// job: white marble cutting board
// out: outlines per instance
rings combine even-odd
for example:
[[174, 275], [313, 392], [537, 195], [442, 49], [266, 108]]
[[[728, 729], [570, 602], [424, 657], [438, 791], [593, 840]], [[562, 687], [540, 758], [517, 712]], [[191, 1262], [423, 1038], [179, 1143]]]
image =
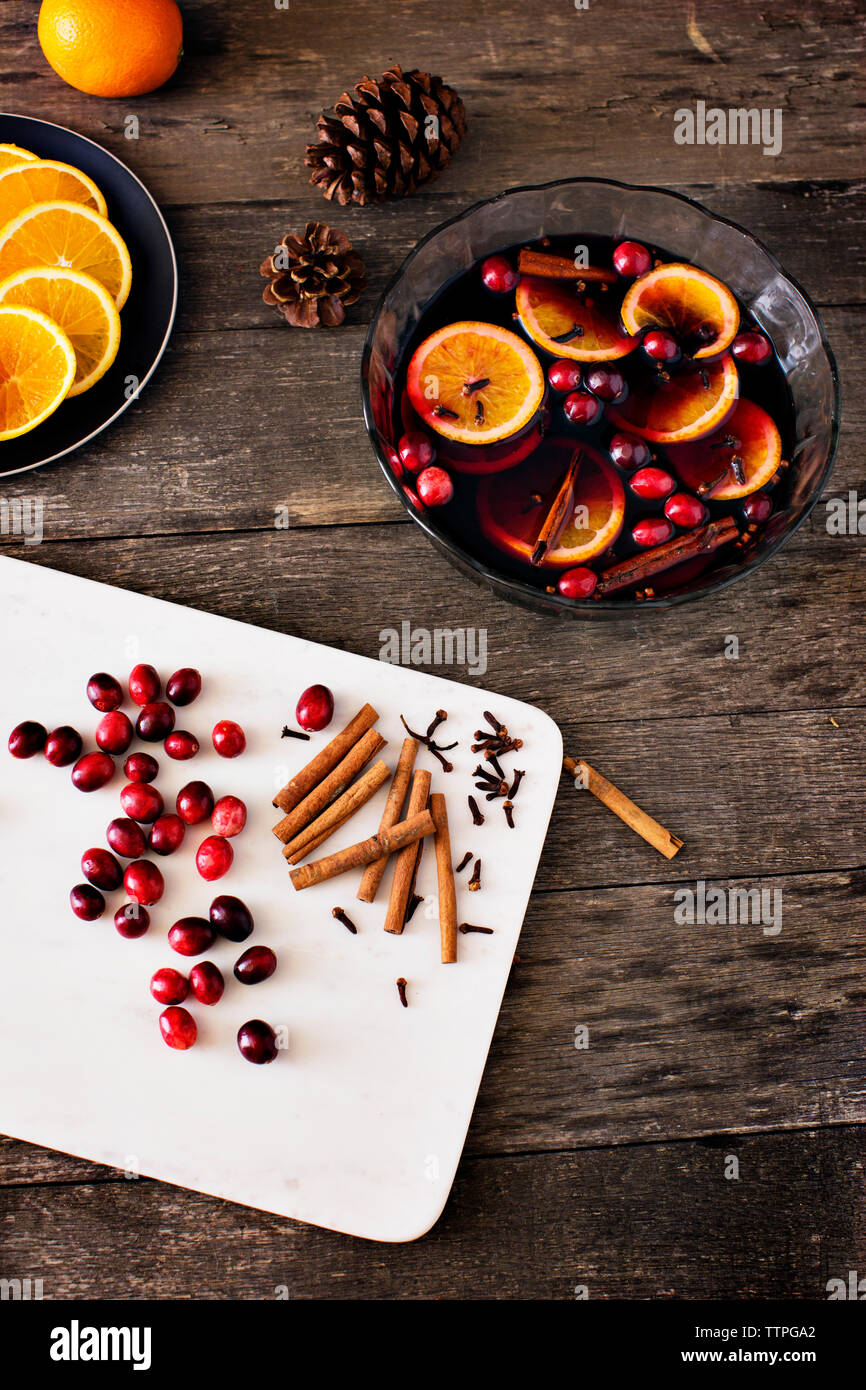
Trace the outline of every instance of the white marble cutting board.
[[[0, 558], [2, 681], [0, 685], [0, 936], [0, 1131], [14, 1137], [321, 1226], [381, 1241], [409, 1241], [428, 1231], [443, 1210], [459, 1160], [555, 797], [563, 751], [559, 730], [544, 712], [499, 695], [6, 558]], [[109, 893], [107, 915], [92, 924], [75, 919], [67, 903], [84, 848], [104, 844], [105, 827], [120, 811], [121, 767], [110, 786], [85, 796], [41, 756], [17, 762], [5, 751], [6, 734], [22, 719], [77, 726], [91, 750], [97, 715], [85, 696], [86, 679], [97, 670], [111, 671], [123, 682], [135, 661], [151, 662], [164, 678], [181, 665], [202, 670], [204, 693], [178, 716], [177, 726], [197, 733], [203, 750], [192, 762], [172, 763], [157, 745], [143, 745], [160, 759], [159, 787], [170, 810], [179, 787], [194, 777], [245, 800], [250, 814], [229, 875], [211, 885], [198, 878], [193, 851], [211, 826], [191, 827], [179, 852], [159, 862], [167, 882], [147, 936], [132, 942], [118, 936], [111, 917], [125, 895]], [[297, 893], [274, 836], [272, 794], [368, 700], [375, 704], [388, 745], [382, 755], [393, 770], [403, 735], [399, 714], [423, 729], [438, 706], [450, 713], [440, 737], [460, 738], [450, 776], [423, 749], [417, 764], [433, 771], [433, 787], [447, 793], [455, 863], [470, 848], [484, 861], [482, 892], [466, 891], [467, 870], [458, 879], [458, 919], [495, 927], [493, 936], [459, 935], [457, 965], [440, 965], [434, 855], [427, 846], [418, 887], [426, 898], [401, 938], [382, 931], [390, 869], [374, 905], [356, 902], [357, 872]], [[187, 1001], [199, 1026], [199, 1042], [186, 1053], [173, 1052], [162, 1043], [148, 980], [161, 965], [187, 970], [192, 963], [169, 950], [166, 931], [182, 915], [204, 915], [218, 891], [241, 896], [253, 912], [256, 932], [244, 947], [220, 940], [208, 954], [227, 976], [226, 995], [213, 1009]], [[528, 769], [515, 804], [516, 830], [507, 829], [501, 805], [483, 803], [487, 823], [474, 829], [466, 800], [476, 759], [468, 746], [488, 707], [525, 743], [506, 763]], [[330, 685], [337, 699], [333, 724], [308, 742], [279, 738], [301, 691], [314, 681]], [[235, 1047], [237, 1027], [254, 1016], [288, 1028], [290, 1044], [270, 1066], [249, 1065]], [[239, 953], [253, 943], [271, 944], [279, 956], [276, 974], [262, 985], [241, 986], [230, 973]], [[247, 753], [232, 762], [215, 755], [209, 733], [218, 718], [236, 719], [247, 732]], [[376, 831], [388, 786], [319, 852], [325, 853]], [[353, 937], [330, 914], [339, 903], [359, 926]], [[408, 980], [409, 1008], [399, 1006], [396, 977]]]

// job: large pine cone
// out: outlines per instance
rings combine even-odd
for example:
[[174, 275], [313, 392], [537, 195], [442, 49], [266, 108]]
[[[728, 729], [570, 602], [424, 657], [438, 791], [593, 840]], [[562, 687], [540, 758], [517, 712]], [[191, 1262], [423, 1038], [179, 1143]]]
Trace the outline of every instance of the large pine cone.
[[313, 171], [310, 182], [320, 187], [325, 197], [344, 206], [352, 201], [361, 205], [405, 196], [436, 176], [448, 163], [467, 132], [463, 100], [439, 77], [416, 69], [405, 74], [397, 64], [376, 80], [365, 77], [354, 89], [354, 96], [344, 92], [331, 112], [318, 118], [319, 143], [308, 145], [305, 162]]
[[345, 234], [319, 222], [307, 222], [303, 236], [286, 235], [259, 269], [270, 280], [263, 292], [263, 301], [281, 310], [290, 325], [307, 328], [339, 325], [345, 319], [345, 308], [358, 300], [367, 283], [363, 261]]

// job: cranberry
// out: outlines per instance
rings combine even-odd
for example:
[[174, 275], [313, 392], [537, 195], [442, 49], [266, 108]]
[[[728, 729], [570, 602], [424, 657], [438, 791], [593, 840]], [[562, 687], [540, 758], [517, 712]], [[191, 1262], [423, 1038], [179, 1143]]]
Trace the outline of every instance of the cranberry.
[[210, 961], [197, 963], [190, 971], [189, 982], [195, 998], [201, 1003], [207, 1005], [215, 1005], [223, 995], [225, 985], [224, 978], [219, 968]]
[[645, 467], [635, 472], [629, 481], [630, 489], [639, 497], [649, 500], [662, 500], [674, 492], [676, 488], [676, 481], [668, 472], [657, 467]]
[[93, 921], [100, 917], [105, 909], [105, 900], [102, 893], [88, 883], [82, 883], [74, 887], [70, 892], [70, 903], [73, 913], [79, 918], [86, 921]]
[[619, 244], [613, 252], [613, 266], [621, 276], [634, 278], [644, 274], [650, 269], [651, 259], [649, 251], [641, 244], [634, 241], [626, 241]]
[[176, 811], [185, 824], [192, 825], [199, 824], [210, 816], [214, 808], [214, 801], [213, 794], [208, 785], [201, 781], [192, 781], [184, 786], [177, 795], [176, 802]]
[[240, 725], [230, 720], [220, 720], [214, 727], [212, 734], [213, 746], [218, 754], [226, 758], [233, 758], [242, 754], [246, 746], [246, 741], [244, 732]]
[[254, 1064], [265, 1064], [273, 1061], [277, 1055], [276, 1033], [264, 1020], [249, 1020], [239, 1030], [237, 1036], [238, 1048], [245, 1059]]
[[160, 701], [145, 704], [141, 710], [136, 723], [136, 732], [141, 740], [151, 742], [157, 742], [165, 739], [174, 727], [175, 719], [175, 714], [171, 705]]
[[227, 840], [221, 836], [213, 835], [205, 838], [199, 846], [196, 852], [196, 866], [199, 873], [206, 881], [213, 881], [223, 876], [229, 869], [233, 861], [233, 849]]
[[481, 278], [486, 288], [496, 293], [506, 293], [513, 289], [517, 282], [518, 276], [516, 271], [508, 259], [502, 255], [493, 255], [484, 260], [481, 267]]
[[194, 668], [179, 668], [169, 679], [166, 684], [166, 694], [169, 700], [176, 706], [185, 706], [193, 702], [201, 692], [202, 680], [200, 672]]
[[649, 446], [642, 438], [624, 433], [618, 433], [611, 439], [609, 447], [609, 454], [612, 461], [619, 467], [626, 471], [631, 471], [644, 466], [649, 463], [652, 456]]
[[85, 878], [97, 888], [107, 891], [112, 891], [118, 889], [123, 879], [123, 872], [116, 858], [107, 850], [100, 848], [91, 848], [84, 852], [81, 861], [81, 870]]
[[121, 705], [123, 698], [123, 692], [120, 684], [112, 675], [103, 672], [92, 675], [87, 684], [86, 693], [91, 703], [99, 712], [104, 713], [114, 711]]
[[9, 736], [8, 743], [9, 752], [14, 757], [21, 759], [30, 758], [45, 748], [48, 735], [46, 728], [40, 723], [33, 721], [24, 721], [14, 728]]
[[398, 443], [399, 461], [412, 472], [417, 472], [433, 463], [436, 457], [436, 450], [425, 434], [420, 431], [409, 431], [401, 437]]
[[150, 991], [153, 997], [157, 1002], [168, 1005], [176, 1005], [182, 1003], [186, 999], [189, 992], [189, 982], [183, 974], [174, 968], [165, 967], [156, 971], [150, 981]]
[[106, 832], [106, 838], [111, 849], [122, 858], [137, 859], [143, 856], [147, 847], [147, 841], [144, 833], [138, 825], [132, 819], [118, 818], [111, 821]]
[[187, 731], [179, 731], [175, 730], [166, 737], [164, 746], [166, 754], [174, 760], [189, 760], [197, 754], [200, 746], [197, 738], [191, 733]]
[[560, 593], [570, 599], [584, 599], [591, 596], [597, 586], [597, 576], [591, 569], [584, 567], [577, 567], [568, 570], [560, 576], [557, 587]]
[[89, 793], [101, 788], [113, 779], [116, 764], [106, 752], [93, 752], [85, 755], [76, 762], [72, 770], [71, 776], [73, 784], [80, 791]]
[[52, 765], [60, 767], [74, 762], [80, 757], [83, 745], [80, 734], [70, 726], [61, 726], [49, 733], [45, 746], [45, 756]]
[[216, 802], [211, 818], [212, 825], [216, 834], [229, 838], [236, 836], [244, 829], [247, 813], [245, 803], [235, 796], [228, 795], [221, 798]]
[[162, 795], [155, 787], [144, 783], [130, 783], [123, 788], [120, 794], [120, 804], [126, 816], [137, 822], [144, 823], [152, 823], [162, 814], [164, 807]]
[[130, 754], [125, 761], [123, 767], [124, 772], [129, 782], [140, 783], [153, 783], [159, 771], [159, 762], [149, 754], [141, 752]]
[[423, 509], [420, 499], [414, 490], [408, 487], [403, 487], [403, 491], [405, 496], [412, 506], [418, 511], [422, 511]]
[[163, 1039], [168, 1046], [176, 1050], [186, 1050], [193, 1046], [197, 1038], [197, 1026], [192, 1016], [184, 1007], [170, 1006], [164, 1010], [159, 1019], [160, 1028]]
[[585, 381], [587, 389], [600, 400], [606, 402], [622, 402], [628, 394], [628, 386], [624, 377], [617, 369], [597, 366], [590, 369], [586, 375]]
[[176, 851], [183, 841], [186, 829], [184, 822], [176, 814], [167, 814], [159, 816], [152, 826], [150, 834], [150, 847], [153, 852], [161, 856], [166, 856]]
[[681, 492], [675, 492], [665, 503], [664, 511], [667, 518], [679, 527], [694, 528], [704, 524], [708, 516], [707, 508], [699, 499], [689, 494]]
[[450, 475], [443, 469], [439, 467], [427, 467], [419, 474], [416, 480], [416, 486], [417, 492], [423, 504], [429, 507], [435, 507], [447, 505], [452, 499], [454, 495], [454, 486]]
[[760, 523], [766, 520], [771, 514], [773, 510], [773, 503], [769, 496], [762, 492], [756, 492], [745, 499], [743, 503], [743, 511], [749, 523]]
[[129, 864], [125, 870], [123, 882], [127, 895], [136, 902], [148, 906], [155, 904], [162, 897], [164, 890], [164, 880], [161, 872], [156, 865], [145, 859], [140, 859]]
[[652, 329], [645, 334], [642, 343], [643, 349], [652, 360], [661, 364], [670, 365], [678, 361], [681, 355], [681, 349], [675, 337], [669, 332], [659, 329]]
[[563, 405], [565, 413], [569, 420], [578, 425], [589, 426], [596, 424], [601, 418], [603, 413], [602, 402], [590, 394], [580, 391], [575, 391], [566, 396]]
[[138, 903], [127, 903], [116, 911], [114, 915], [114, 922], [116, 929], [121, 936], [127, 939], [138, 939], [148, 931], [150, 923], [150, 916], [146, 908]]
[[764, 335], [756, 332], [744, 332], [736, 336], [731, 346], [731, 350], [736, 360], [747, 365], [762, 365], [769, 361], [773, 354], [773, 349], [771, 343]]
[[674, 532], [673, 524], [665, 517], [646, 517], [636, 523], [632, 530], [632, 538], [635, 544], [642, 548], [653, 547], [670, 539]]
[[153, 666], [145, 664], [137, 664], [130, 673], [128, 682], [129, 692], [134, 703], [140, 706], [144, 706], [158, 699], [161, 689], [160, 677]]
[[334, 711], [334, 698], [330, 688], [321, 684], [316, 684], [309, 687], [301, 694], [296, 707], [296, 719], [301, 728], [306, 731], [321, 731], [330, 724]]
[[576, 390], [581, 384], [581, 370], [578, 363], [565, 359], [557, 359], [548, 370], [548, 381], [551, 387], [559, 392], [566, 393]]
[[185, 917], [174, 923], [168, 934], [169, 946], [178, 953], [187, 956], [201, 955], [213, 945], [216, 935], [214, 927], [206, 919], [195, 917]]
[[223, 937], [234, 942], [241, 942], [247, 939], [254, 929], [253, 918], [248, 908], [239, 898], [229, 895], [220, 895], [212, 901], [209, 911], [210, 922]]
[[118, 710], [105, 713], [99, 722], [95, 732], [95, 740], [100, 749], [111, 754], [120, 754], [125, 753], [133, 739], [134, 730], [132, 723], [126, 714]]
[[277, 960], [275, 954], [268, 946], [251, 946], [238, 959], [234, 967], [234, 975], [240, 983], [251, 985], [261, 982], [273, 975], [276, 968]]

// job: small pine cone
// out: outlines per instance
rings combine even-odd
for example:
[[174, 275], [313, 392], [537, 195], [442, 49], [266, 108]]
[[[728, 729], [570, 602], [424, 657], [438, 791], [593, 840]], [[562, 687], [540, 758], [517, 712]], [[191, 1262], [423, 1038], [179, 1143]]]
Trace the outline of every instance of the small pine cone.
[[354, 94], [343, 93], [330, 113], [321, 115], [317, 122], [319, 141], [307, 147], [305, 163], [313, 170], [310, 182], [320, 187], [325, 197], [343, 206], [352, 201], [360, 205], [406, 196], [433, 178], [449, 163], [467, 131], [463, 100], [440, 77], [416, 69], [406, 73], [396, 64], [376, 80], [366, 77], [354, 87]]
[[344, 321], [346, 307], [356, 302], [366, 287], [365, 267], [362, 260], [345, 234], [319, 222], [307, 222], [303, 236], [287, 234], [260, 267], [261, 272], [269, 281], [263, 292], [264, 302], [280, 310], [290, 325], [305, 328], [337, 326]]

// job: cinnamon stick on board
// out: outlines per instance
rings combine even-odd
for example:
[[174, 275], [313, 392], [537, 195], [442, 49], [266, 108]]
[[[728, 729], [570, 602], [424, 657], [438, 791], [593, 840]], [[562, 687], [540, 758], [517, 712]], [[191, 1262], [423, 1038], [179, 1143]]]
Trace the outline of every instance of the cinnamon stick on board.
[[331, 772], [357, 742], [378, 719], [378, 712], [367, 702], [343, 730], [339, 733], [281, 789], [273, 801], [273, 805], [287, 814], [315, 787]]
[[[398, 822], [419, 747], [418, 741], [408, 736], [403, 743], [380, 824], [380, 829], [386, 829]], [[366, 867], [356, 896], [359, 900], [373, 903], [387, 865], [387, 858], [383, 858]]]
[[576, 448], [571, 457], [567, 470], [551, 507], [543, 523], [531, 556], [531, 565], [538, 565], [542, 563], [549, 549], [554, 548], [558, 540], [574, 501], [574, 492], [582, 455], [580, 448]]
[[[416, 860], [418, 851], [414, 844], [399, 854], [396, 861], [384, 927], [385, 931], [394, 934], [401, 934], [405, 923], [407, 905], [412, 889]], [[431, 773], [420, 768], [414, 772], [407, 813], [407, 817], [415, 816], [426, 808], [431, 784]]]
[[531, 275], [543, 278], [591, 282], [614, 283], [617, 279], [616, 273], [610, 270], [592, 266], [580, 267], [570, 258], [523, 247], [518, 254], [518, 270], [520, 274]]
[[669, 860], [673, 858], [685, 843], [667, 830], [635, 804], [623, 793], [583, 760], [577, 760], [565, 755], [563, 762], [564, 769], [594, 795], [626, 824]]
[[426, 810], [421, 813], [354, 845], [319, 860], [292, 870], [290, 876], [296, 890], [301, 890], [327, 880], [351, 869], [365, 866], [379, 857], [400, 851], [436, 830], [430, 812]]
[[441, 963], [457, 963], [457, 923], [456, 894], [445, 796], [441, 793], [433, 793], [431, 797], [431, 812], [436, 829], [434, 841], [437, 865], [441, 959]]
[[331, 772], [299, 803], [273, 827], [273, 834], [285, 844], [291, 840], [349, 787], [363, 767], [386, 745], [386, 741], [378, 731], [369, 729], [355, 744]]
[[382, 759], [369, 768], [321, 815], [311, 823], [283, 848], [283, 855], [293, 864], [307, 855], [313, 842], [318, 844], [335, 832], [337, 828], [369, 801], [388, 778], [390, 770]]

